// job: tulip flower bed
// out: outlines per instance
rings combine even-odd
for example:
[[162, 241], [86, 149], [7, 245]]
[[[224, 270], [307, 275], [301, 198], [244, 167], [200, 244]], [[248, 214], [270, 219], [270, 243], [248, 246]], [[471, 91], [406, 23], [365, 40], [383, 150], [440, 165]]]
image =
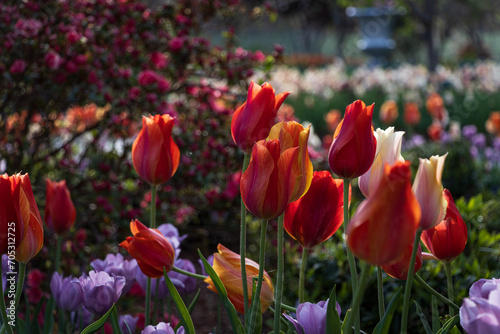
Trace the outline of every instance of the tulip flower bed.
[[[115, 333], [194, 333], [200, 330], [196, 317], [200, 295], [219, 301], [219, 316], [228, 320], [229, 328], [216, 321], [216, 331], [230, 331], [235, 333], [274, 332], [302, 333], [401, 332], [456, 332], [481, 333], [494, 331], [498, 324], [497, 306], [498, 280], [482, 278], [499, 274], [496, 261], [482, 256], [483, 252], [497, 243], [500, 238], [481, 229], [483, 219], [500, 221], [496, 209], [486, 210], [481, 198], [455, 201], [451, 192], [443, 186], [442, 176], [446, 168], [447, 154], [420, 157], [415, 174], [401, 153], [404, 133], [393, 128], [372, 130], [373, 106], [358, 100], [348, 105], [337, 127], [325, 158], [329, 169], [315, 171], [308, 146], [310, 129], [295, 121], [275, 121], [278, 112], [289, 92], [277, 94], [271, 85], [250, 82], [246, 101], [233, 112], [230, 130], [233, 141], [244, 154], [239, 185], [241, 196], [240, 239], [238, 251], [219, 244], [216, 253], [181, 254], [181, 245], [186, 236], [180, 236], [177, 228], [170, 224], [158, 224], [157, 213], [163, 209], [157, 206], [158, 189], [174, 180], [182, 166], [181, 154], [174, 133], [175, 119], [169, 115], [142, 116], [142, 126], [135, 137], [130, 152], [131, 163], [139, 177], [150, 186], [149, 221], [134, 219], [129, 223], [129, 233], [112, 247], [113, 251], [83, 266], [79, 275], [67, 276], [61, 270], [66, 257], [75, 257], [63, 252], [63, 239], [74, 223], [77, 211], [66, 183], [47, 180], [44, 220], [49, 231], [57, 236], [56, 248], [47, 250], [55, 259], [46, 272], [38, 271], [39, 276], [51, 273], [49, 298], [40, 298], [40, 278], [36, 278], [37, 268], [31, 268], [27, 276], [25, 300], [21, 302], [27, 266], [42, 249], [44, 228], [28, 174], [5, 174], [0, 178], [2, 238], [2, 294], [6, 291], [1, 305], [2, 332], [34, 333], [111, 331]], [[124, 310], [138, 309], [143, 307], [143, 317], [125, 314]], [[258, 258], [251, 260], [246, 246], [258, 249]], [[298, 272], [284, 265], [300, 258]], [[320, 269], [333, 261], [337, 267]], [[252, 231], [255, 226], [260, 231], [257, 239]], [[291, 238], [285, 242], [285, 230]]]

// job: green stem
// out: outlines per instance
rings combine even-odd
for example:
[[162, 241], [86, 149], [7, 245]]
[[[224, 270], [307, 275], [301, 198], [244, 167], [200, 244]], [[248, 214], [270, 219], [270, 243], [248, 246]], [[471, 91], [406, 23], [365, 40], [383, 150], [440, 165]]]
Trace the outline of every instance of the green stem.
[[184, 270], [174, 266], [172, 269], [174, 271], [187, 276], [190, 277], [197, 279], [202, 280], [206, 279], [208, 276], [201, 275], [187, 271]]
[[156, 201], [157, 191], [157, 187], [156, 185], [152, 185], [151, 188], [151, 204], [150, 223], [150, 228], [156, 228]]
[[412, 253], [410, 260], [410, 264], [409, 268], [405, 287], [402, 318], [401, 327], [401, 333], [403, 334], [407, 333], [408, 313], [409, 313], [410, 301], [411, 289], [413, 280], [415, 264], [416, 257], [421, 235], [423, 231], [419, 227], [415, 234], [415, 235]]
[[352, 324], [354, 320], [355, 322], [355, 317], [359, 314], [359, 310], [362, 298], [370, 271], [370, 264], [364, 263], [361, 273], [358, 289], [357, 289], [353, 299], [353, 303], [351, 306], [351, 312], [348, 313], [346, 321], [346, 333], [349, 334], [352, 332]]
[[303, 247], [302, 252], [301, 265], [300, 263], [299, 282], [298, 291], [299, 299], [299, 303], [304, 303], [305, 301], [305, 288], [304, 290], [305, 276], [306, 266], [309, 249], [305, 247]]
[[[244, 307], [245, 317], [249, 314], [248, 312], [249, 302], [247, 282], [246, 267], [245, 263], [246, 255], [246, 207], [241, 197], [241, 212], [240, 235], [240, 246], [241, 268], [242, 282], [244, 303]], [[250, 156], [249, 154], [245, 153], [243, 162], [242, 173], [246, 170], [249, 164]]]
[[149, 277], [147, 278], [146, 291], [146, 295], [145, 314], [145, 326], [146, 328], [149, 324], [150, 326], [150, 310], [151, 290], [151, 278]]
[[286, 304], [282, 303], [282, 305], [281, 303], [282, 309], [292, 312], [296, 313], [294, 312], [296, 312], [296, 308]]
[[257, 310], [257, 306], [259, 305], [260, 296], [262, 285], [265, 262], [266, 233], [267, 231], [268, 220], [262, 220], [261, 225], [260, 243], [259, 258], [259, 271], [256, 289], [255, 293], [255, 297], [252, 301], [250, 309], [250, 317], [248, 322], [247, 327], [248, 328], [247, 333], [254, 333], [254, 328], [256, 316], [256, 312], [261, 312], [261, 310]]
[[381, 320], [384, 317], [385, 313], [385, 307], [384, 298], [383, 285], [382, 270], [381, 266], [377, 266], [377, 278], [378, 296], [378, 300], [379, 316]]
[[23, 288], [25, 278], [26, 264], [27, 263], [21, 263], [20, 261], [19, 266], [18, 279], [17, 284], [15, 297], [15, 301], [16, 309], [19, 307], [19, 303]]
[[61, 267], [61, 262], [62, 244], [62, 237], [61, 235], [57, 235], [56, 249], [55, 268], [55, 272], [59, 272]]
[[460, 308], [460, 307], [450, 300], [435, 290], [430, 286], [417, 274], [413, 277], [423, 288], [436, 297], [451, 308], [458, 312]]
[[[9, 317], [8, 319], [7, 314], [4, 295], [3, 286], [2, 282], [0, 282], [0, 311], [3, 324], [1, 330], [0, 328], [0, 333], [4, 333], [6, 330], [9, 334], [13, 334], [13, 330], [9, 324]], [[0, 279], [1, 281], [2, 273], [2, 265], [1, 255], [0, 257]]]
[[120, 329], [119, 322], [118, 313], [115, 305], [114, 307], [113, 305], [113, 310], [111, 314], [111, 321], [113, 329], [113, 333], [115, 333], [122, 334], [121, 327]]
[[274, 327], [274, 333], [280, 333], [281, 319], [281, 307], [283, 291], [284, 271], [284, 213], [278, 217], [277, 240], [277, 275], [276, 279], [275, 302]]
[[[454, 290], [452, 273], [451, 268], [451, 263], [449, 262], [445, 262], [447, 281], [448, 299], [451, 301], [455, 300], [454, 299]], [[455, 314], [454, 309], [450, 306], [449, 309], [449, 313], [452, 318]]]
[[[346, 245], [346, 251], [348, 259], [350, 269], [351, 277], [352, 293], [353, 297], [356, 295], [356, 291], [358, 286], [358, 278], [356, 266], [356, 262], [354, 256]], [[349, 190], [350, 180], [344, 178], [343, 187], [343, 192], [344, 214], [344, 219], [343, 223], [344, 227], [344, 235], [347, 231], [349, 219]], [[359, 313], [355, 315], [355, 333], [358, 334], [360, 333], [360, 318]]]
[[156, 285], [155, 289], [155, 293], [153, 306], [152, 315], [152, 323], [155, 324], [157, 323], [157, 316], [158, 298], [159, 288], [160, 284], [159, 283], [159, 279], [155, 280]]

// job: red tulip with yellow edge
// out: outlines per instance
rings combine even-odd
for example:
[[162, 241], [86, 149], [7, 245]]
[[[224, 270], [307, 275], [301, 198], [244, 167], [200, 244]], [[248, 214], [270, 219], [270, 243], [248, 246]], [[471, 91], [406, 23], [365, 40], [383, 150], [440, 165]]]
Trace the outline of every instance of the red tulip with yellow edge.
[[333, 179], [329, 171], [321, 171], [319, 172], [314, 172], [312, 182], [308, 191], [304, 196], [288, 205], [284, 217], [284, 227], [288, 234], [306, 248], [311, 248], [327, 240], [336, 232], [343, 222], [343, 180], [339, 179]]
[[332, 143], [329, 152], [329, 163], [330, 167], [335, 174], [345, 179], [349, 180], [358, 177], [368, 171], [374, 160], [376, 151], [376, 139], [373, 133], [372, 122], [374, 104], [367, 107], [363, 101], [358, 100], [347, 106], [344, 117], [338, 126], [334, 134]]
[[23, 223], [27, 225], [27, 227], [21, 241], [15, 251], [15, 259], [21, 263], [27, 263], [34, 257], [37, 255], [43, 246], [44, 238], [44, 234], [42, 220], [33, 193], [30, 180], [28, 174], [20, 175], [22, 174], [17, 174], [12, 177], [19, 179], [21, 190], [25, 196], [20, 196], [20, 206], [22, 209]]
[[[219, 252], [214, 254], [213, 268], [222, 282], [227, 292], [229, 299], [239, 313], [244, 314], [244, 306], [243, 291], [241, 269], [241, 258], [239, 254], [233, 252], [222, 245], [220, 243], [217, 248]], [[270, 277], [266, 271], [264, 271], [263, 278], [263, 282], [260, 296], [261, 312], [263, 313], [270, 305], [274, 299], [274, 288]], [[259, 265], [255, 262], [245, 257], [245, 264], [247, 276], [247, 287], [248, 291], [252, 291], [253, 285], [253, 278], [257, 278], [259, 273]], [[205, 281], [208, 285], [207, 289], [217, 292], [216, 288], [211, 278], [207, 277]], [[249, 296], [249, 307], [251, 303], [251, 296]]]
[[172, 138], [172, 131], [174, 120], [170, 115], [143, 116], [142, 121], [142, 128], [132, 146], [132, 158], [135, 169], [142, 179], [152, 185], [158, 185], [168, 181], [175, 173], [178, 167], [180, 158], [180, 152], [178, 147]]
[[255, 216], [266, 220], [278, 217], [284, 212], [293, 192], [295, 183], [295, 174], [293, 174], [293, 163], [299, 152], [299, 147], [290, 148], [282, 151], [280, 140], [276, 139], [274, 140], [265, 140], [257, 142], [253, 148], [249, 165], [247, 169], [242, 175], [240, 183], [240, 190], [243, 201], [248, 210]]
[[130, 228], [133, 235], [132, 237], [127, 237], [125, 241], [121, 242], [120, 246], [128, 251], [128, 252], [137, 262], [142, 272], [147, 276], [151, 278], [158, 278], [163, 276], [163, 268], [165, 268], [167, 272], [173, 268], [175, 257], [175, 251], [168, 239], [161, 234], [157, 229], [150, 229], [137, 220], [133, 220], [130, 224]]
[[0, 175], [0, 196], [2, 199], [0, 202], [0, 254], [4, 254], [8, 251], [14, 251], [21, 241], [28, 227], [29, 215], [29, 207], [27, 197], [23, 190], [21, 189], [20, 174], [10, 176], [6, 174]]
[[407, 249], [409, 244], [413, 242], [420, 219], [421, 213], [419, 204], [411, 189], [411, 179], [410, 162], [406, 161], [384, 166], [384, 174], [378, 186], [370, 197], [362, 202], [347, 227], [347, 243], [353, 254], [359, 258], [373, 265], [387, 265], [393, 263], [403, 256]]
[[267, 139], [269, 140], [276, 139], [280, 139], [281, 149], [282, 152], [290, 148], [298, 147], [298, 153], [294, 159], [293, 164], [292, 171], [295, 177], [295, 185], [289, 202], [295, 201], [304, 195], [310, 187], [313, 175], [313, 166], [308, 153], [308, 143], [310, 127], [304, 128], [300, 123], [293, 121], [288, 122], [280, 122], [273, 126]]
[[[413, 249], [413, 241], [408, 246], [406, 251], [402, 257], [395, 262], [388, 265], [382, 266], [383, 270], [390, 276], [402, 280], [407, 280], [407, 277], [410, 265], [411, 257]], [[418, 245], [413, 274], [417, 273], [421, 269], [423, 261], [422, 251], [420, 245]]]
[[434, 227], [422, 232], [421, 239], [430, 252], [438, 259], [449, 263], [462, 253], [467, 242], [468, 231], [466, 225], [459, 212], [455, 204], [452, 196], [448, 189], [443, 189], [443, 195], [448, 204], [447, 205], [446, 214], [443, 221]]
[[255, 143], [266, 138], [275, 122], [278, 111], [289, 93], [284, 92], [275, 96], [275, 91], [269, 83], [265, 83], [260, 86], [251, 81], [248, 91], [246, 102], [237, 109], [232, 116], [231, 129], [232, 137], [235, 143], [243, 152], [249, 153]]
[[65, 180], [57, 182], [46, 179], [46, 196], [45, 219], [47, 227], [56, 233], [61, 234], [69, 230], [74, 224], [76, 217], [76, 211], [66, 184]]

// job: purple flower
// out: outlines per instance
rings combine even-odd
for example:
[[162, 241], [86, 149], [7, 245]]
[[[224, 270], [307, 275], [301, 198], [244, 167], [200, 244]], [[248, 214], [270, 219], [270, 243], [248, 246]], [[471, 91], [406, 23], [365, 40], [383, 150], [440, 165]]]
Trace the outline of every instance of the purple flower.
[[[313, 334], [324, 334], [326, 331], [326, 317], [328, 302], [329, 300], [325, 301], [321, 301], [316, 304], [313, 304], [308, 302], [300, 304], [297, 308], [296, 319], [295, 319], [288, 315], [284, 315], [295, 327], [298, 333]], [[339, 315], [340, 316], [341, 311], [340, 306], [337, 302], [336, 308]]]
[[62, 274], [55, 272], [51, 279], [50, 285], [51, 291], [55, 301], [59, 308], [70, 311], [74, 311], [78, 309], [83, 303], [83, 292], [82, 287], [78, 283], [78, 279], [76, 279], [71, 276], [63, 278]]
[[500, 280], [496, 279], [481, 279], [472, 285], [469, 292], [469, 298], [464, 298], [463, 303], [460, 309], [460, 322], [465, 331], [470, 334], [483, 333], [495, 333], [500, 331]]
[[84, 306], [90, 311], [98, 315], [102, 315], [107, 312], [120, 296], [127, 280], [122, 276], [111, 276], [105, 272], [101, 272], [89, 271], [89, 277], [81, 277], [77, 283], [83, 288]]
[[180, 255], [180, 245], [182, 241], [186, 238], [187, 238], [187, 235], [180, 236], [178, 230], [174, 225], [168, 223], [160, 225], [157, 229], [161, 232], [160, 233], [164, 235], [169, 241], [175, 250], [175, 255], [177, 260], [179, 253]]
[[77, 311], [75, 311], [71, 312], [70, 316], [71, 322], [77, 326], [78, 328], [82, 330], [92, 323], [93, 317], [94, 319], [94, 314], [88, 310], [85, 306], [82, 305]]
[[131, 317], [133, 316], [126, 314], [128, 315], [123, 315], [119, 317], [119, 325], [123, 333], [135, 333], [136, 326], [139, 319], [139, 317]]
[[486, 138], [485, 134], [481, 133], [476, 133], [478, 134], [473, 135], [471, 139], [470, 139], [472, 144], [477, 147], [482, 148], [486, 146]]
[[150, 325], [145, 328], [141, 333], [141, 334], [184, 334], [184, 328], [181, 326], [177, 331], [177, 333], [174, 330], [170, 325], [169, 323], [160, 322], [155, 326]]
[[7, 274], [10, 270], [8, 264], [8, 256], [5, 254], [3, 254], [1, 259], [2, 273], [2, 278], [1, 276], [2, 281], [3, 291], [5, 291], [7, 284]]
[[462, 128], [462, 130], [463, 136], [469, 139], [471, 139], [477, 132], [477, 127], [474, 125], [467, 125]]
[[[179, 293], [183, 294], [188, 294], [194, 292], [196, 288], [197, 282], [195, 278], [191, 277], [178, 273], [174, 271], [169, 271], [168, 275], [171, 280], [176, 287]], [[177, 268], [193, 273], [196, 273], [196, 269], [191, 261], [184, 259], [177, 259], [174, 264]]]
[[95, 260], [91, 262], [91, 266], [96, 272], [103, 271], [111, 275], [113, 274], [116, 276], [123, 276], [127, 280], [122, 292], [122, 295], [126, 294], [131, 288], [135, 280], [138, 271], [138, 265], [136, 259], [129, 260], [125, 260], [121, 254], [108, 254], [104, 260]]

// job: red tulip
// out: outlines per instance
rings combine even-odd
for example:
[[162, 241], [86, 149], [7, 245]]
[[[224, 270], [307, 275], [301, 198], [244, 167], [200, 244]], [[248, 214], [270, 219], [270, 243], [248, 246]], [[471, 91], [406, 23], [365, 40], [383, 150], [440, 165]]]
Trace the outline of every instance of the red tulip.
[[308, 142], [310, 127], [304, 128], [300, 123], [293, 121], [287, 122], [280, 122], [273, 126], [267, 139], [279, 139], [281, 144], [281, 150], [282, 152], [290, 148], [297, 147], [298, 149], [298, 153], [294, 159], [293, 164], [292, 171], [295, 177], [295, 184], [290, 201], [289, 202], [295, 201], [304, 195], [309, 189], [313, 175], [313, 166], [308, 153]]
[[74, 224], [76, 217], [76, 211], [66, 184], [65, 180], [57, 182], [46, 179], [46, 197], [45, 220], [47, 227], [56, 233], [61, 234], [69, 230]]
[[384, 124], [388, 125], [394, 123], [397, 119], [399, 115], [397, 103], [393, 100], [389, 100], [385, 102], [384, 102], [381, 107], [379, 113], [379, 117], [381, 122]]
[[278, 110], [286, 98], [290, 94], [287, 92], [275, 95], [275, 91], [269, 83], [265, 83], [260, 86], [251, 81], [249, 88], [246, 102], [235, 111], [232, 118], [231, 127], [231, 131], [232, 137], [237, 146], [244, 152], [249, 153], [254, 145], [257, 141], [265, 139], [268, 135], [272, 126], [274, 125]]
[[[1, 229], [0, 236], [1, 244], [0, 249], [2, 254], [9, 252], [9, 254], [14, 254], [16, 260], [23, 263], [27, 263], [39, 252], [43, 245], [43, 231], [42, 220], [37, 206], [35, 200], [28, 174], [22, 175], [19, 173], [12, 176], [5, 174], [0, 177], [0, 192], [2, 199], [0, 202], [0, 219]], [[11, 248], [16, 246], [15, 250]]]
[[268, 220], [279, 216], [284, 212], [293, 192], [295, 181], [295, 176], [292, 171], [293, 166], [293, 162], [298, 153], [299, 148], [290, 148], [282, 152], [280, 140], [271, 140], [259, 141], [254, 145], [249, 165], [247, 169], [242, 175], [240, 183], [240, 189], [242, 198], [245, 205], [250, 212], [257, 217]]
[[[390, 276], [402, 280], [407, 280], [408, 271], [409, 271], [411, 257], [413, 249], [413, 240], [408, 246], [406, 251], [400, 259], [395, 262], [391, 264], [382, 266], [383, 270]], [[423, 258], [420, 244], [418, 245], [417, 254], [413, 274], [417, 273], [421, 269]]]
[[376, 140], [372, 129], [373, 104], [367, 107], [361, 100], [358, 100], [346, 107], [345, 115], [343, 119], [337, 127], [329, 152], [329, 165], [333, 172], [344, 179], [353, 179], [365, 173], [370, 167], [374, 161], [376, 150]]
[[130, 223], [130, 228], [133, 235], [132, 237], [128, 237], [119, 245], [123, 248], [126, 249], [131, 256], [136, 259], [141, 271], [147, 276], [151, 278], [158, 278], [163, 276], [163, 268], [165, 267], [167, 272], [173, 268], [175, 257], [175, 251], [168, 239], [161, 234], [158, 230], [148, 228], [136, 219]]
[[[240, 313], [244, 314], [244, 302], [241, 269], [241, 256], [233, 252], [220, 244], [217, 246], [218, 252], [214, 254], [213, 268], [222, 282], [227, 292], [229, 298], [231, 302]], [[270, 305], [274, 299], [274, 288], [270, 277], [266, 271], [264, 272], [262, 288], [260, 296], [261, 312], [263, 313]], [[253, 278], [258, 277], [259, 271], [259, 264], [247, 258], [246, 257], [245, 262], [247, 277], [247, 287], [248, 291], [252, 291], [253, 285]], [[217, 292], [214, 284], [209, 276], [204, 280], [208, 284], [207, 289]], [[249, 306], [251, 302], [251, 294], [249, 297]]]
[[180, 153], [179, 148], [173, 140], [171, 135], [174, 119], [169, 114], [144, 117], [142, 119], [142, 128], [134, 142], [132, 148], [132, 156], [134, 167], [141, 178], [152, 185], [158, 185], [168, 181], [175, 173], [179, 165]]
[[421, 214], [420, 207], [411, 189], [411, 179], [410, 162], [406, 161], [385, 166], [384, 174], [378, 186], [370, 197], [361, 203], [347, 227], [347, 244], [354, 254], [361, 259], [373, 265], [388, 265], [402, 257], [407, 250], [408, 245], [413, 241], [420, 219]]
[[455, 204], [451, 194], [448, 189], [443, 189], [443, 195], [448, 204], [446, 210], [446, 214], [443, 221], [434, 227], [423, 232], [421, 236], [421, 239], [425, 245], [434, 256], [439, 259], [446, 262], [450, 262], [463, 252], [464, 249], [467, 242], [467, 237], [468, 233], [467, 228]]
[[307, 193], [302, 197], [296, 201], [289, 204], [285, 212], [284, 221], [284, 226], [289, 235], [300, 243], [303, 247], [310, 248], [315, 246], [327, 240], [336, 232], [343, 222], [343, 180], [339, 179], [333, 179], [330, 172], [324, 171], [319, 172], [314, 172], [311, 185]]

